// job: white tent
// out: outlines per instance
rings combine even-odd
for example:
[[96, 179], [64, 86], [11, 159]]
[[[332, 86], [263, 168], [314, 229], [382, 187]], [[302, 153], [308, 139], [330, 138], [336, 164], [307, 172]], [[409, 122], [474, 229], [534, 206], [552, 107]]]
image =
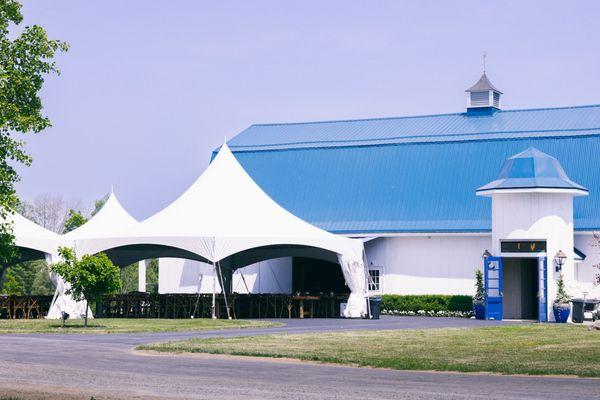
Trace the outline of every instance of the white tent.
[[[41, 226], [17, 213], [12, 213], [8, 219], [12, 226], [15, 243], [20, 252], [18, 262], [40, 259], [45, 259], [48, 264], [50, 264], [58, 259], [57, 251], [59, 246], [64, 244], [60, 235], [46, 229]], [[53, 300], [54, 304], [60, 292], [63, 296], [60, 301], [63, 305], [62, 309], [72, 313], [76, 311], [80, 311], [75, 305], [76, 303], [68, 296], [64, 296], [64, 282], [54, 274], [50, 274], [52, 279], [57, 288]], [[60, 311], [55, 317], [60, 318]]]
[[[17, 213], [13, 213], [8, 219], [12, 225], [13, 233], [15, 237], [15, 245], [21, 249], [21, 259], [49, 259], [49, 257], [56, 255], [57, 249], [61, 240], [61, 236], [41, 226]], [[26, 254], [31, 251], [38, 253], [38, 256], [30, 255]]]
[[[74, 248], [78, 257], [85, 253], [79, 252], [78, 245], [79, 241], [92, 238], [103, 237], [121, 229], [130, 227], [138, 223], [122, 206], [112, 191], [101, 209], [91, 219], [81, 226], [63, 235], [61, 245]], [[60, 277], [53, 277], [56, 283], [57, 288], [50, 308], [47, 317], [51, 319], [60, 318], [61, 310], [69, 313], [72, 318], [78, 318], [85, 313], [85, 302], [75, 302], [70, 296], [65, 294], [68, 286]], [[87, 315], [92, 316], [91, 311]]]
[[138, 246], [143, 246], [181, 251], [180, 258], [192, 258], [202, 261], [214, 263], [229, 260], [235, 269], [274, 255], [290, 255], [294, 252], [311, 251], [316, 254], [326, 253], [339, 261], [345, 278], [351, 292], [346, 311], [347, 317], [360, 317], [366, 310], [366, 284], [362, 242], [328, 233], [298, 218], [277, 204], [254, 182], [235, 158], [227, 146], [223, 145], [213, 162], [188, 190], [170, 205], [153, 216], [134, 226], [102, 237], [77, 240], [79, 254], [105, 252], [114, 256], [120, 247], [125, 253]]
[[78, 240], [102, 237], [118, 231], [133, 226], [139, 222], [129, 214], [120, 203], [112, 191], [111, 192], [105, 203], [102, 207], [91, 219], [81, 226], [63, 235], [63, 238], [68, 241], [78, 242]]

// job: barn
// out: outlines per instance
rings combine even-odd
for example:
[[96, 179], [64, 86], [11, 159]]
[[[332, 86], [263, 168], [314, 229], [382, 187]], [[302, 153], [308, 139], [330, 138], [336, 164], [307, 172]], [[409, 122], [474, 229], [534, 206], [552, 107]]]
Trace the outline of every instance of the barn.
[[[254, 124], [226, 143], [253, 180], [276, 202], [300, 218], [330, 232], [364, 240], [372, 294], [473, 294], [475, 270], [484, 270], [490, 300], [496, 298], [498, 305], [488, 307], [493, 318], [506, 318], [552, 320], [551, 303], [555, 296], [557, 279], [562, 275], [572, 296], [597, 295], [593, 282], [599, 257], [594, 232], [600, 231], [600, 105], [514, 110], [502, 110], [502, 94], [484, 73], [476, 84], [466, 90], [467, 106], [463, 113], [317, 122]], [[322, 261], [289, 257], [261, 262], [239, 270], [233, 277], [233, 291], [256, 293], [332, 292], [344, 289], [343, 277], [335, 265]], [[163, 293], [209, 291], [201, 282], [207, 273], [200, 262], [161, 258], [159, 291]]]

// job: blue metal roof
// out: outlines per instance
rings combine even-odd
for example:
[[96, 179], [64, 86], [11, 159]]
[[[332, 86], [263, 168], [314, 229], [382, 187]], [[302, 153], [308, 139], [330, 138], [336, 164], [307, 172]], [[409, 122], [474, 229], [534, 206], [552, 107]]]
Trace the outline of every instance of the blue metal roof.
[[464, 113], [406, 117], [299, 123], [252, 125], [227, 143], [233, 151], [268, 149], [281, 149], [332, 146], [365, 145], [476, 140], [500, 138], [504, 139], [511, 138], [557, 137], [600, 133], [600, 105], [522, 110], [499, 110], [494, 113]]
[[495, 179], [507, 158], [532, 146], [557, 158], [572, 179], [591, 190], [589, 196], [574, 199], [575, 228], [581, 230], [600, 230], [600, 190], [596, 190], [600, 180], [600, 105], [549, 109], [502, 111], [481, 115], [456, 114], [415, 117], [291, 124], [253, 125], [227, 143], [240, 162], [258, 184], [276, 201], [294, 214], [329, 231], [340, 233], [426, 232], [481, 232], [491, 230], [491, 200], [474, 195], [476, 189]]
[[542, 188], [546, 189], [575, 190], [587, 193], [588, 190], [571, 180], [557, 160], [533, 147], [508, 158], [504, 164], [504, 166], [497, 179], [477, 189], [477, 193], [481, 194], [489, 191]]

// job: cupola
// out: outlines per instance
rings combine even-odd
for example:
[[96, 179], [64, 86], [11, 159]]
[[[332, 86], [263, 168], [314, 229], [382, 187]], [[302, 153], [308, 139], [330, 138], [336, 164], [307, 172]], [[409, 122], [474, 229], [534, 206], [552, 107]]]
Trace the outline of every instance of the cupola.
[[495, 87], [490, 81], [484, 71], [481, 77], [476, 84], [465, 91], [468, 93], [467, 106], [467, 110], [475, 110], [488, 109], [491, 111], [497, 110], [501, 108], [501, 98], [502, 92]]
[[507, 159], [497, 179], [477, 189], [476, 194], [483, 196], [489, 196], [496, 193], [505, 192], [509, 192], [513, 193], [520, 192], [569, 193], [575, 196], [588, 195], [588, 190], [570, 179], [562, 167], [557, 159], [533, 147], [531, 147]]

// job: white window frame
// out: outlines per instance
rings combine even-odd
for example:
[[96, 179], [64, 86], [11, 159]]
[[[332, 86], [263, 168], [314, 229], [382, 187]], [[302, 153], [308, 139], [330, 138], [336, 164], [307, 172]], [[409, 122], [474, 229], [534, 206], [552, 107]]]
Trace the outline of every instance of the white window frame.
[[[367, 288], [369, 293], [379, 293], [379, 294], [383, 292], [383, 284], [384, 268], [381, 266], [369, 266], [368, 271], [369, 276], [369, 280], [367, 283]], [[371, 290], [371, 271], [377, 271], [378, 273], [378, 288], [374, 290]]]

